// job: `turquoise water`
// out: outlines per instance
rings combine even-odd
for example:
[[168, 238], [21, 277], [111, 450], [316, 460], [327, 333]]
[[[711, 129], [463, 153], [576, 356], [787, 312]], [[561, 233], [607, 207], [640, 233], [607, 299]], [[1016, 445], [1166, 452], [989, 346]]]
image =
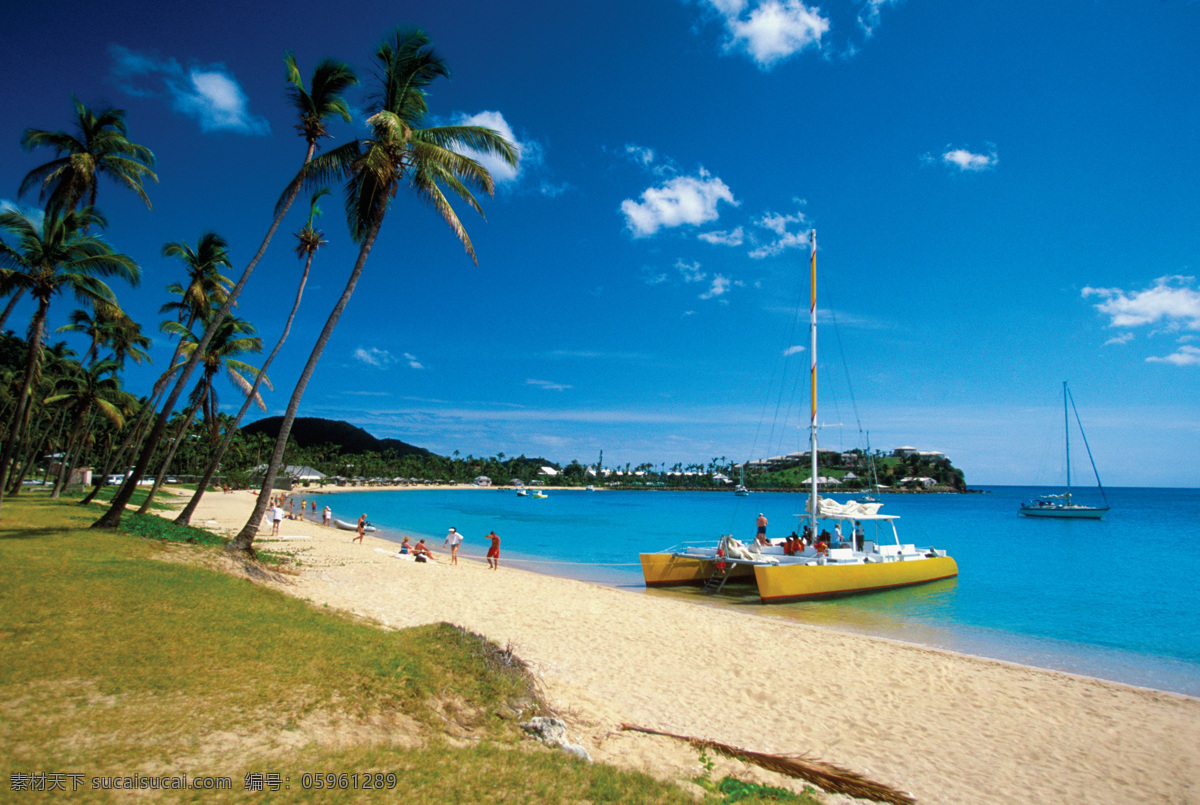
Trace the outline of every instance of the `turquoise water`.
[[384, 536], [425, 535], [438, 550], [449, 525], [466, 534], [464, 554], [483, 557], [486, 533], [493, 529], [501, 536], [503, 564], [598, 583], [846, 630], [878, 635], [988, 657], [1200, 696], [1200, 589], [1196, 548], [1200, 546], [1200, 489], [1107, 489], [1112, 511], [1100, 522], [1025, 518], [1016, 514], [1020, 502], [1057, 489], [988, 486], [981, 495], [882, 495], [885, 513], [898, 514], [901, 541], [947, 548], [960, 566], [959, 578], [918, 587], [831, 601], [762, 605], [748, 588], [714, 598], [686, 589], [644, 590], [637, 554], [687, 542], [713, 540], [725, 533], [751, 539], [759, 511], [770, 519], [769, 536], [784, 536], [796, 526], [804, 498], [794, 494], [756, 493], [741, 499], [731, 493], [550, 491], [546, 499], [518, 498], [512, 490], [473, 490], [341, 493], [318, 497], [318, 509], [329, 503], [338, 518], [354, 521], [364, 511]]

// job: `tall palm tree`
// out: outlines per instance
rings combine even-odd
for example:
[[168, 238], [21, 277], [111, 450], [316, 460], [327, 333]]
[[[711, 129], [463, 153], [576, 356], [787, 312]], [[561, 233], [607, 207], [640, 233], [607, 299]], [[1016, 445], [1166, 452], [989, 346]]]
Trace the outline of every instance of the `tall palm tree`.
[[89, 226], [105, 227], [107, 221], [89, 206], [77, 211], [65, 211], [57, 205], [51, 205], [40, 224], [24, 212], [12, 211], [0, 212], [0, 232], [10, 233], [17, 243], [15, 249], [0, 240], [0, 250], [23, 268], [15, 280], [28, 290], [37, 304], [29, 329], [26, 372], [7, 440], [0, 461], [0, 507], [3, 501], [3, 489], [8, 478], [9, 466], [18, 449], [18, 434], [41, 358], [45, 326], [50, 303], [54, 296], [70, 290], [84, 303], [116, 303], [115, 295], [100, 277], [116, 276], [135, 284], [140, 280], [140, 268], [129, 256], [115, 252], [100, 236], [84, 233]]
[[[256, 330], [248, 321], [235, 317], [227, 317], [217, 328], [215, 336], [210, 340], [201, 359], [203, 371], [192, 393], [191, 404], [173, 438], [166, 457], [145, 500], [138, 513], [145, 513], [169, 471], [172, 460], [197, 411], [202, 410], [204, 422], [214, 443], [217, 428], [218, 398], [215, 382], [216, 375], [224, 371], [230, 381], [253, 399], [265, 411], [265, 404], [251, 390], [251, 384], [245, 376], [251, 374], [262, 376], [262, 371], [240, 360], [241, 355], [262, 352], [262, 340], [255, 335]], [[162, 329], [180, 336], [184, 354], [190, 357], [199, 348], [200, 339], [174, 322], [164, 322]]]
[[74, 98], [76, 134], [28, 128], [23, 133], [19, 142], [27, 150], [42, 147], [54, 148], [56, 155], [55, 159], [30, 171], [20, 184], [19, 195], [40, 184], [40, 196], [66, 209], [74, 209], [84, 202], [90, 207], [95, 207], [99, 176], [104, 175], [136, 193], [151, 208], [151, 204], [143, 186], [144, 178], [158, 179], [152, 169], [155, 159], [150, 149], [129, 141], [124, 110], [108, 108], [95, 112]]
[[166, 287], [168, 292], [179, 297], [179, 301], [167, 303], [160, 309], [160, 313], [174, 312], [179, 322], [189, 328], [197, 318], [206, 320], [211, 318], [213, 305], [224, 305], [234, 281], [220, 272], [232, 267], [227, 241], [217, 233], [209, 231], [202, 234], [195, 247], [184, 241], [166, 243], [162, 248], [162, 256], [178, 258], [184, 265], [187, 275], [187, 284], [171, 283]]
[[444, 61], [434, 53], [428, 36], [423, 31], [398, 29], [376, 50], [375, 59], [380, 85], [371, 101], [370, 137], [349, 142], [313, 160], [308, 169], [309, 181], [322, 182], [335, 177], [347, 177], [345, 206], [351, 235], [361, 248], [344, 291], [327, 320], [290, 399], [253, 514], [227, 549], [233, 552], [253, 553], [252, 544], [265, 510], [301, 398], [324, 349], [355, 288], [393, 197], [406, 181], [420, 199], [432, 205], [463, 244], [472, 260], [476, 259], [470, 239], [442, 190], [444, 184], [477, 212], [483, 213], [468, 185], [492, 194], [495, 188], [491, 175], [479, 162], [460, 153], [465, 150], [494, 154], [513, 166], [519, 160], [515, 146], [490, 128], [470, 126], [439, 126], [422, 128], [428, 115], [425, 87], [449, 73]]
[[314, 228], [314, 219], [322, 212], [317, 205], [320, 198], [329, 193], [328, 188], [322, 187], [313, 194], [310, 201], [310, 212], [306, 223], [295, 235], [298, 241], [295, 251], [298, 257], [305, 260], [304, 268], [300, 278], [294, 303], [278, 342], [263, 364], [262, 369], [240, 410], [227, 429], [224, 439], [212, 457], [192, 497], [175, 520], [177, 524], [188, 525], [222, 459], [236, 435], [238, 426], [254, 400], [267, 371], [286, 340], [301, 302], [312, 263], [318, 249], [326, 243], [321, 232]]
[[327, 136], [322, 121], [335, 114], [349, 120], [349, 111], [341, 95], [358, 81], [350, 67], [328, 58], [319, 64], [308, 91], [304, 91], [291, 53], [284, 58], [288, 69], [287, 79], [291, 86], [289, 96], [300, 117], [299, 129], [306, 142], [306, 156], [300, 170], [290, 182], [284, 196], [276, 206], [275, 216], [258, 250], [247, 265], [237, 283], [213, 318], [196, 351], [185, 366], [156, 418], [147, 443], [143, 446], [131, 475], [115, 496], [110, 507], [91, 527], [114, 528], [118, 526], [124, 509], [149, 463], [155, 444], [163, 435], [171, 412], [220, 322], [226, 317], [267, 248], [274, 234], [300, 190], [307, 176], [307, 167], [315, 152], [320, 138]]

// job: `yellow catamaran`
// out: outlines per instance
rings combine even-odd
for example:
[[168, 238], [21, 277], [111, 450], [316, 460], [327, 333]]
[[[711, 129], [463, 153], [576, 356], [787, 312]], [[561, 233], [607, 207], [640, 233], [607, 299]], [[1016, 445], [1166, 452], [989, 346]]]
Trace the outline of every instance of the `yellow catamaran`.
[[[838, 502], [818, 496], [817, 406], [816, 231], [810, 233], [811, 251], [810, 264], [811, 420], [810, 424], [811, 486], [807, 508], [808, 526], [806, 530], [816, 544], [806, 544], [801, 551], [793, 551], [780, 539], [766, 545], [745, 545], [727, 534], [715, 545], [695, 545], [640, 555], [646, 586], [703, 585], [706, 591], [719, 592], [730, 579], [754, 579], [762, 602], [780, 602], [844, 596], [925, 583], [958, 576], [957, 562], [943, 550], [901, 543], [895, 526], [896, 516], [880, 514], [881, 503]], [[835, 521], [835, 533], [850, 533], [848, 541], [819, 541], [823, 522]]]

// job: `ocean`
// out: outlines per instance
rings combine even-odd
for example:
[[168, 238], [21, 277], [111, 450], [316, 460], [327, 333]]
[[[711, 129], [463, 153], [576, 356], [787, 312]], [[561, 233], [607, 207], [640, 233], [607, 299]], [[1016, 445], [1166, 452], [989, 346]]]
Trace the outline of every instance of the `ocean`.
[[[338, 518], [354, 521], [362, 512], [387, 538], [426, 537], [437, 552], [450, 525], [465, 534], [464, 555], [483, 557], [490, 529], [501, 537], [503, 565], [759, 614], [1158, 689], [1200, 696], [1200, 586], [1193, 546], [1200, 547], [1200, 489], [1106, 489], [1112, 509], [1101, 522], [1025, 518], [1016, 513], [1021, 501], [1061, 490], [1029, 487], [983, 487], [977, 495], [882, 494], [883, 512], [898, 515], [901, 541], [947, 549], [960, 565], [958, 578], [910, 588], [828, 601], [763, 605], [747, 590], [708, 597], [693, 589], [645, 590], [637, 554], [689, 542], [713, 541], [726, 532], [751, 540], [759, 511], [769, 518], [768, 536], [786, 536], [798, 525], [805, 498], [797, 493], [756, 493], [740, 498], [725, 492], [550, 490], [547, 498], [518, 497], [512, 489], [317, 493], [318, 510], [328, 503]], [[1099, 493], [1084, 488], [1076, 502], [1099, 504]]]

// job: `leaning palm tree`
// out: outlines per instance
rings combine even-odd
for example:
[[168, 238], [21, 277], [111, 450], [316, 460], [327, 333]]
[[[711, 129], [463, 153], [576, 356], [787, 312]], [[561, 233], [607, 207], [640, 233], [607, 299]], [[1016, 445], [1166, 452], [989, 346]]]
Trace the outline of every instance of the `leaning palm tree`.
[[321, 212], [317, 204], [322, 197], [330, 192], [328, 188], [322, 187], [313, 194], [310, 201], [310, 212], [306, 223], [295, 235], [298, 241], [295, 251], [298, 257], [305, 260], [303, 271], [300, 278], [293, 306], [277, 344], [264, 362], [251, 390], [237, 415], [228, 426], [223, 440], [211, 458], [193, 496], [175, 520], [177, 524], [188, 525], [209, 483], [219, 467], [222, 459], [234, 439], [239, 425], [252, 403], [257, 397], [260, 386], [265, 379], [265, 373], [281, 349], [287, 338], [301, 302], [312, 263], [318, 249], [326, 243], [321, 232], [315, 229], [314, 220]]
[[[215, 382], [216, 376], [223, 370], [231, 382], [254, 400], [265, 411], [265, 403], [251, 391], [251, 385], [246, 376], [253, 374], [262, 377], [262, 371], [242, 361], [239, 357], [249, 353], [259, 353], [262, 349], [262, 340], [255, 335], [256, 331], [251, 323], [236, 317], [228, 317], [218, 326], [215, 336], [210, 340], [202, 357], [203, 371], [191, 395], [191, 404], [170, 442], [166, 457], [145, 500], [138, 511], [140, 515], [146, 512], [168, 473], [175, 454], [198, 410], [202, 411], [205, 424], [211, 435], [217, 428], [218, 399]], [[180, 336], [184, 355], [190, 357], [199, 347], [199, 337], [174, 322], [164, 322], [162, 330]]]
[[308, 91], [303, 90], [294, 58], [290, 53], [284, 58], [288, 68], [287, 79], [291, 86], [289, 95], [300, 118], [298, 129], [306, 141], [306, 156], [300, 170], [290, 182], [283, 197], [276, 206], [274, 218], [258, 250], [247, 265], [237, 283], [213, 318], [196, 351], [181, 371], [174, 387], [159, 411], [147, 443], [143, 446], [130, 477], [116, 494], [110, 507], [91, 527], [114, 528], [119, 525], [122, 514], [150, 461], [156, 442], [162, 437], [171, 413], [220, 322], [226, 317], [267, 248], [277, 228], [285, 216], [307, 177], [307, 167], [317, 149], [319, 139], [327, 135], [323, 121], [335, 114], [349, 121], [349, 110], [341, 95], [358, 81], [350, 67], [329, 58], [318, 65]]
[[41, 359], [45, 325], [50, 304], [54, 296], [70, 290], [84, 303], [115, 303], [115, 295], [100, 277], [117, 276], [135, 284], [140, 280], [140, 269], [130, 256], [117, 253], [97, 235], [84, 234], [91, 225], [103, 228], [107, 221], [89, 206], [77, 211], [65, 211], [57, 205], [51, 205], [40, 224], [24, 212], [12, 211], [0, 212], [0, 231], [9, 232], [16, 242], [15, 248], [0, 241], [0, 250], [24, 269], [18, 273], [17, 281], [28, 290], [37, 304], [28, 332], [28, 353], [25, 375], [3, 453], [0, 457], [0, 507], [11, 461], [18, 451], [18, 435]]
[[72, 424], [63, 452], [62, 471], [50, 497], [57, 498], [78, 463], [78, 456], [86, 448], [94, 434], [94, 428], [89, 427], [95, 417], [101, 417], [119, 428], [124, 426], [123, 408], [128, 404], [128, 394], [121, 389], [121, 382], [117, 374], [120, 367], [115, 361], [99, 361], [78, 373], [60, 380], [56, 385], [55, 393], [44, 400], [46, 407], [64, 406]]
[[19, 195], [40, 184], [40, 196], [66, 209], [74, 209], [84, 202], [90, 207], [95, 206], [99, 176], [104, 175], [133, 191], [150, 207], [150, 202], [142, 184], [145, 177], [158, 181], [152, 169], [155, 159], [150, 149], [129, 141], [124, 110], [107, 108], [95, 113], [75, 98], [76, 134], [30, 128], [23, 132], [20, 143], [27, 150], [42, 147], [54, 148], [56, 155], [55, 159], [30, 171], [20, 185]]
[[361, 248], [344, 290], [327, 320], [290, 399], [253, 513], [227, 550], [251, 555], [253, 540], [266, 507], [301, 398], [323, 350], [352, 295], [391, 202], [403, 184], [407, 183], [420, 199], [432, 205], [463, 244], [472, 260], [476, 259], [469, 237], [442, 190], [443, 184], [475, 210], [483, 214], [469, 187], [493, 193], [495, 184], [487, 169], [461, 151], [494, 154], [513, 166], [519, 161], [515, 146], [493, 130], [474, 126], [439, 126], [423, 128], [428, 116], [425, 88], [438, 78], [449, 76], [446, 64], [433, 52], [429, 38], [422, 30], [395, 30], [374, 53], [381, 85], [371, 101], [371, 137], [347, 143], [314, 160], [308, 171], [310, 182], [347, 177], [345, 206], [351, 235]]

